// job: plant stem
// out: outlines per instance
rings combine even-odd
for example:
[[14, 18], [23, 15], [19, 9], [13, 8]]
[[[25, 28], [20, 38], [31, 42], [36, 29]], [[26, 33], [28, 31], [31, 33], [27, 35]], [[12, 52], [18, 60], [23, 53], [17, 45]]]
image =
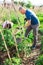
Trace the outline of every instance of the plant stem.
[[12, 65], [12, 61], [10, 56], [9, 49], [8, 49], [5, 41], [4, 36], [1, 30], [0, 32], [2, 36], [3, 41], [5, 46], [6, 52], [7, 50], [8, 57], [10, 61], [10, 65]]

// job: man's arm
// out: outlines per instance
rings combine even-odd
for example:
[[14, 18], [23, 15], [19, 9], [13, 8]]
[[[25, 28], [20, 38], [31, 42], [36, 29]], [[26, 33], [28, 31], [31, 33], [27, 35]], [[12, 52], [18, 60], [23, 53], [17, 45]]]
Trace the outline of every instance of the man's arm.
[[26, 25], [25, 23], [25, 28], [29, 27], [31, 24], [31, 20], [27, 20]]

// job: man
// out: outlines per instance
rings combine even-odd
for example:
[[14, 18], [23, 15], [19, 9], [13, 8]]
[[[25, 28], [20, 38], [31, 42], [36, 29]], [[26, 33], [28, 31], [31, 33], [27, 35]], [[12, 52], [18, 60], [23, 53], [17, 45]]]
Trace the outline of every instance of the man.
[[21, 14], [25, 14], [26, 18], [24, 19], [27, 21], [25, 25], [26, 29], [27, 28], [25, 33], [25, 37], [27, 37], [30, 31], [33, 29], [34, 41], [34, 42], [31, 48], [35, 48], [36, 46], [36, 44], [38, 40], [38, 33], [39, 21], [35, 13], [30, 10], [27, 10], [21, 7], [19, 7], [19, 10]]
[[6, 21], [2, 24], [2, 27], [6, 29], [7, 27], [8, 29], [12, 28], [13, 24], [14, 23], [10, 22], [8, 20]]

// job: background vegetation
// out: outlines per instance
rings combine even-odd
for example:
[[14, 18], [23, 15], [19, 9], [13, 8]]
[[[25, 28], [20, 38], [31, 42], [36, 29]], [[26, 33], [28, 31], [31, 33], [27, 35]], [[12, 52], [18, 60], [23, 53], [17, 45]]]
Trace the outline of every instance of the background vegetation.
[[[12, 33], [12, 30], [14, 31], [15, 34], [17, 30], [19, 30], [20, 32], [17, 33], [16, 38], [22, 38], [22, 41], [16, 45], [18, 45], [18, 53], [21, 53], [21, 52], [24, 53], [26, 56], [29, 56], [30, 53], [31, 53], [31, 49], [29, 48], [29, 45], [32, 45], [33, 42], [33, 34], [32, 34], [32, 31], [30, 32], [30, 36], [27, 38], [26, 39], [24, 38], [24, 34], [23, 33], [26, 30], [24, 29], [24, 31], [21, 31], [22, 30], [22, 28], [19, 29], [16, 29], [19, 28], [19, 27], [24, 26], [24, 18], [25, 16], [22, 15], [18, 12], [19, 13], [19, 19], [20, 19], [20, 22], [19, 23], [20, 23], [20, 26], [19, 26], [18, 21], [14, 9], [12, 8], [12, 9], [2, 8], [2, 7], [0, 7], [0, 30], [2, 30], [2, 32], [4, 36], [5, 42], [6, 42], [7, 46], [9, 49], [12, 48], [13, 46], [15, 46], [15, 40], [14, 40], [14, 37], [13, 38], [14, 34]], [[41, 51], [40, 52], [43, 53], [43, 37], [42, 37], [43, 36], [43, 12], [40, 11], [36, 12], [36, 14], [38, 17], [40, 21], [39, 33], [42, 40], [41, 40]], [[8, 29], [3, 29], [2, 26], [1, 26], [2, 24], [6, 20], [12, 21], [14, 23], [13, 28], [11, 28], [9, 31]], [[22, 64], [22, 61], [21, 58], [19, 58], [17, 57], [17, 52], [16, 52], [16, 58], [15, 55], [13, 55], [13, 58], [11, 58], [12, 59], [12, 65], [21, 65]], [[4, 46], [4, 42], [3, 42], [2, 35], [0, 34], [0, 51], [5, 52], [6, 50]], [[39, 58], [36, 61], [35, 63], [36, 63], [36, 65], [43, 65], [43, 54], [39, 56]], [[10, 62], [9, 59], [7, 59], [5, 60], [4, 65], [9, 65], [9, 62]], [[25, 5], [26, 7], [30, 8], [32, 5], [30, 4], [30, 2], [27, 5]], [[21, 3], [22, 6], [24, 6], [24, 3]], [[32, 9], [34, 11], [34, 9]], [[39, 42], [40, 42], [40, 39]], [[17, 4], [17, 3], [15, 2]], [[20, 33], [20, 32], [22, 32]], [[22, 55], [23, 56], [23, 55]]]

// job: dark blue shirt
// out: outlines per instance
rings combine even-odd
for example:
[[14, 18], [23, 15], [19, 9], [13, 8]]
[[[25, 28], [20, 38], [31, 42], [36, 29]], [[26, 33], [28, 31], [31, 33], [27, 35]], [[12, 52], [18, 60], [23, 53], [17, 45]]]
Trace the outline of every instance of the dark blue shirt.
[[30, 10], [26, 10], [26, 13], [25, 13], [27, 20], [31, 20], [31, 25], [36, 25], [40, 22], [39, 21], [35, 13]]

